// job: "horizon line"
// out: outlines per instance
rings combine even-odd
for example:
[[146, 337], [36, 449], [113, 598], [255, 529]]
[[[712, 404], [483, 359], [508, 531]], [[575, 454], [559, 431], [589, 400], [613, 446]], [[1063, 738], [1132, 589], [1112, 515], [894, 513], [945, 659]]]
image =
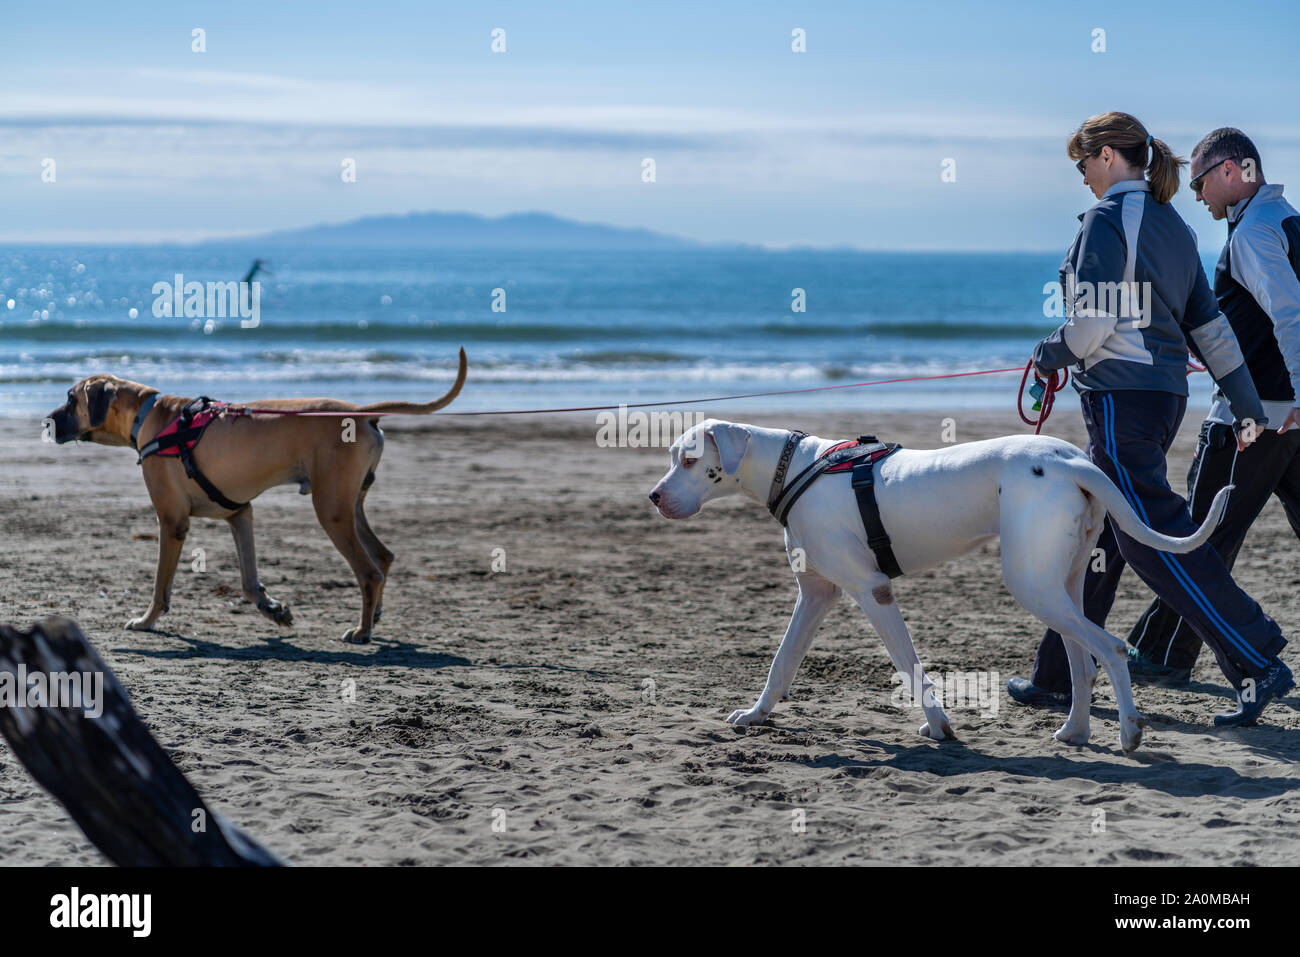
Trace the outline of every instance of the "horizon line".
[[[734, 239], [702, 240], [639, 225], [630, 226], [576, 219], [543, 210], [523, 209], [495, 215], [449, 209], [412, 209], [402, 213], [367, 213], [345, 220], [265, 229], [204, 232], [189, 230], [151, 230], [134, 234], [128, 230], [85, 230], [47, 231], [36, 237], [0, 232], [0, 247], [52, 247], [83, 246], [102, 248], [175, 247], [187, 248], [244, 242], [264, 242], [272, 246], [288, 241], [290, 235], [321, 230], [336, 230], [378, 219], [401, 220], [416, 216], [466, 217], [492, 224], [519, 217], [547, 217], [559, 224], [632, 234], [643, 234], [700, 251], [732, 251], [742, 249], [772, 253], [797, 252], [887, 253], [908, 254], [1011, 254], [1034, 255], [1062, 252], [1063, 246], [983, 248], [916, 245], [886, 246], [838, 242], [824, 243], [802, 241], [760, 242]], [[609, 249], [593, 241], [590, 246], [565, 242], [523, 244], [467, 244], [466, 248], [487, 248], [545, 250]], [[424, 245], [395, 240], [391, 246], [373, 242], [357, 243], [354, 248], [458, 248], [453, 244]], [[642, 246], [630, 245], [619, 247], [628, 251], [665, 248], [649, 244]], [[1201, 248], [1198, 242], [1198, 254], [1218, 254], [1220, 247]], [[323, 248], [347, 248], [347, 243], [336, 243]]]

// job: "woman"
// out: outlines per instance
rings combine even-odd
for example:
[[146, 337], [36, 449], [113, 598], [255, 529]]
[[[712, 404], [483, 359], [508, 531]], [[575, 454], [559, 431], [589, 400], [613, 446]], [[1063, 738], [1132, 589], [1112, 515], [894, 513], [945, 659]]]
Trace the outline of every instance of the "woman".
[[[1267, 421], [1235, 338], [1210, 289], [1190, 230], [1168, 202], [1177, 191], [1182, 160], [1129, 114], [1112, 112], [1090, 118], [1068, 139], [1067, 152], [1098, 202], [1080, 217], [1082, 223], [1059, 276], [1068, 321], [1037, 345], [1033, 359], [1040, 376], [1070, 366], [1089, 436], [1088, 453], [1152, 529], [1182, 537], [1196, 530], [1185, 503], [1167, 484], [1165, 457], [1186, 411], [1186, 356], [1190, 345], [1229, 399], [1242, 451]], [[1084, 611], [1089, 620], [1103, 627], [1126, 563], [1202, 637], [1238, 694], [1238, 711], [1215, 717], [1216, 725], [1252, 724], [1270, 701], [1294, 685], [1290, 671], [1276, 656], [1286, 642], [1277, 625], [1232, 579], [1218, 554], [1208, 545], [1179, 556], [1140, 545], [1107, 522], [1098, 543], [1105, 562], [1092, 561], [1084, 585]], [[1050, 629], [1042, 639], [1031, 679], [1011, 678], [1007, 691], [1018, 702], [1039, 706], [1068, 702], [1072, 682], [1062, 638]]]

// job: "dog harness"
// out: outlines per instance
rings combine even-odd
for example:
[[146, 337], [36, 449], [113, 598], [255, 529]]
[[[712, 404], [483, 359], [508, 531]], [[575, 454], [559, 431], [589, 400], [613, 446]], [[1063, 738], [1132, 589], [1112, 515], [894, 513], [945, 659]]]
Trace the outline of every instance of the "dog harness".
[[[239, 510], [248, 503], [236, 503], [224, 496], [216, 486], [198, 468], [193, 451], [201, 439], [206, 429], [217, 417], [227, 413], [231, 408], [229, 403], [217, 402], [204, 395], [188, 402], [177, 417], [157, 433], [155, 437], [142, 448], [138, 448], [138, 465], [150, 456], [179, 457], [188, 477], [197, 483], [213, 502], [226, 509]], [[157, 392], [145, 400], [132, 425], [131, 434], [132, 447], [137, 447], [137, 439], [141, 426], [159, 397]], [[232, 414], [246, 414], [240, 409]]]
[[769, 512], [784, 526], [788, 526], [788, 514], [793, 505], [820, 475], [828, 473], [851, 472], [853, 488], [869, 545], [876, 557], [880, 569], [892, 579], [902, 574], [881, 519], [874, 491], [874, 466], [902, 447], [895, 443], [881, 443], [873, 434], [835, 445], [819, 456], [785, 485], [785, 476], [794, 453], [807, 434], [795, 431], [787, 441], [778, 463], [768, 501]]

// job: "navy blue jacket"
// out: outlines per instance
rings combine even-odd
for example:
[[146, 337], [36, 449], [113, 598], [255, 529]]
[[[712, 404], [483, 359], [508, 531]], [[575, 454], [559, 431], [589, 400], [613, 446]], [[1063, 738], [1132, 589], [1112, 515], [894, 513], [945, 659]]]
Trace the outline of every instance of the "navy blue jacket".
[[1100, 200], [1080, 217], [1081, 227], [1062, 266], [1060, 278], [1066, 322], [1037, 345], [1033, 359], [1041, 372], [1072, 366], [1073, 382], [1078, 390], [1154, 390], [1187, 396], [1186, 365], [1189, 348], [1200, 357], [1231, 403], [1234, 415], [1263, 425], [1267, 421], [1231, 325], [1221, 313], [1198, 256], [1195, 236], [1171, 205], [1156, 202], [1145, 179], [1114, 183]]

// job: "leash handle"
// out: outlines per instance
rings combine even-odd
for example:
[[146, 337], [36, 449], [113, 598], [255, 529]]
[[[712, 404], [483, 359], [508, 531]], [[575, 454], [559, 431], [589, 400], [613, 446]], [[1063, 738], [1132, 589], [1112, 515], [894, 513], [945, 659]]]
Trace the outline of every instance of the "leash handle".
[[[1040, 434], [1042, 426], [1047, 420], [1053, 407], [1056, 393], [1060, 392], [1069, 381], [1069, 372], [1065, 369], [1051, 372], [1045, 383], [1034, 370], [1032, 358], [1027, 364], [1022, 375], [1017, 401], [1017, 412], [1024, 424], [1034, 426], [1035, 434]], [[1026, 416], [1023, 407], [1023, 398], [1030, 371], [1034, 371], [1034, 385], [1030, 390], [1030, 394], [1036, 401], [1036, 409], [1040, 413], [1035, 421]]]

